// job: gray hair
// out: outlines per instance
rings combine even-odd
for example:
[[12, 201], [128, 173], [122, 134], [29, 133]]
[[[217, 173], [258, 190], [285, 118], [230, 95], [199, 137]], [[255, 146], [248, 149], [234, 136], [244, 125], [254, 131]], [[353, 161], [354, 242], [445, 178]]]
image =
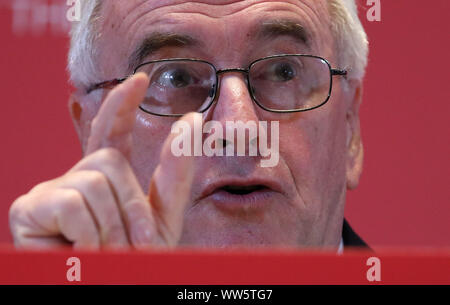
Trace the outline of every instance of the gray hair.
[[[331, 19], [331, 32], [335, 40], [335, 44], [340, 68], [344, 68], [349, 71], [348, 78], [352, 79], [361, 80], [364, 76], [368, 58], [368, 42], [366, 34], [358, 16], [357, 7], [354, 0], [328, 0]], [[75, 87], [80, 88], [86, 88], [91, 84], [104, 80], [99, 70], [96, 66], [97, 49], [96, 48], [96, 41], [101, 33], [98, 29], [98, 22], [102, 0], [81, 0], [81, 20], [73, 23], [71, 31], [71, 42], [68, 60], [68, 69], [70, 74], [70, 78]]]

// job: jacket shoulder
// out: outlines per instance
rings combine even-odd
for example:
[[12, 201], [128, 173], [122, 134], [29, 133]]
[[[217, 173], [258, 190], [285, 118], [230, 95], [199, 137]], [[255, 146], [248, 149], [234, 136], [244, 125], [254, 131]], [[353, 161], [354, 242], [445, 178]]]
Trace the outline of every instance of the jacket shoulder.
[[354, 231], [349, 224], [346, 219], [344, 219], [343, 226], [342, 234], [343, 242], [345, 247], [358, 247], [365, 248], [369, 250], [370, 250], [370, 248], [364, 240], [356, 233]]

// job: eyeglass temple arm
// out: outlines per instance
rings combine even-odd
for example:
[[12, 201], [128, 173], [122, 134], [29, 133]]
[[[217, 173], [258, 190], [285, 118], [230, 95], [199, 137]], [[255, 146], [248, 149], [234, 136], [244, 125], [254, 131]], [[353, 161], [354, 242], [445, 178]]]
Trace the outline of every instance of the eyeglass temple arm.
[[347, 74], [347, 70], [333, 69], [331, 69], [331, 74], [334, 75], [347, 76], [348, 72]]
[[86, 91], [87, 94], [91, 93], [91, 92], [99, 89], [103, 89], [105, 88], [109, 89], [114, 87], [120, 84], [126, 80], [126, 78], [121, 78], [123, 79], [116, 79], [99, 83], [93, 85], [89, 87], [88, 88]]

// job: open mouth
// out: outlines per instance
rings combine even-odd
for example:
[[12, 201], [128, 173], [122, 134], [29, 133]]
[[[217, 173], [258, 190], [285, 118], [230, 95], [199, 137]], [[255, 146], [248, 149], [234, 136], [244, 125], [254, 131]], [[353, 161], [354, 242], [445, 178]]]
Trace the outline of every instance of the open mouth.
[[263, 185], [250, 185], [246, 186], [240, 185], [227, 185], [225, 186], [220, 188], [219, 190], [221, 190], [233, 195], [247, 195], [256, 192], [264, 190], [267, 190], [267, 187]]
[[276, 192], [273, 189], [266, 185], [257, 183], [253, 184], [248, 184], [244, 183], [240, 184], [231, 183], [223, 185], [219, 185], [212, 191], [208, 197], [209, 202], [213, 202], [218, 207], [222, 210], [234, 211], [239, 213], [244, 209], [247, 213], [251, 210], [261, 210], [267, 208], [269, 204], [273, 202], [272, 198]]
[[254, 209], [262, 210], [267, 208], [277, 201], [278, 196], [282, 193], [282, 187], [277, 181], [268, 179], [256, 178], [249, 179], [229, 178], [228, 179], [224, 177], [219, 180], [210, 182], [203, 190], [196, 202], [204, 201], [215, 204], [218, 207], [223, 210], [235, 211], [240, 212], [243, 208], [247, 211]]

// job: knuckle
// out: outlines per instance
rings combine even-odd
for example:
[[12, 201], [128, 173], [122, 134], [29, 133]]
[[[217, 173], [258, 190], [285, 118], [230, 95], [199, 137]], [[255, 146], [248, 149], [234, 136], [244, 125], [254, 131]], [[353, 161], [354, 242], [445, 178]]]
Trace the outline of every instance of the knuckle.
[[60, 200], [63, 204], [62, 203], [62, 207], [66, 213], [70, 214], [68, 215], [74, 214], [72, 215], [78, 214], [81, 210], [83, 206], [83, 198], [79, 191], [78, 191], [74, 189], [66, 189], [61, 195]]
[[146, 211], [145, 209], [146, 207], [142, 198], [136, 197], [134, 197], [130, 199], [123, 205], [123, 210], [127, 216], [127, 217], [131, 222], [133, 219], [137, 219], [140, 218], [145, 215]]
[[10, 223], [12, 223], [16, 220], [20, 218], [24, 211], [26, 205], [27, 199], [30, 195], [22, 195], [13, 202], [9, 209], [9, 217]]
[[29, 193], [32, 193], [41, 191], [49, 188], [56, 179], [54, 180], [46, 181], [36, 185], [31, 189]]
[[96, 153], [96, 154], [99, 159], [103, 162], [105, 162], [114, 166], [119, 166], [125, 162], [126, 160], [122, 153], [118, 150], [114, 148], [105, 148], [100, 150]]
[[105, 176], [102, 172], [93, 170], [91, 171], [87, 171], [83, 172], [83, 178], [87, 183], [90, 186], [95, 189], [107, 183], [107, 180]]
[[47, 193], [47, 192], [52, 190], [55, 189], [55, 185], [59, 183], [58, 182], [65, 177], [67, 173], [61, 176], [50, 180], [44, 181], [32, 187], [32, 189], [26, 194], [31, 196], [37, 194], [39, 195], [43, 193]]

